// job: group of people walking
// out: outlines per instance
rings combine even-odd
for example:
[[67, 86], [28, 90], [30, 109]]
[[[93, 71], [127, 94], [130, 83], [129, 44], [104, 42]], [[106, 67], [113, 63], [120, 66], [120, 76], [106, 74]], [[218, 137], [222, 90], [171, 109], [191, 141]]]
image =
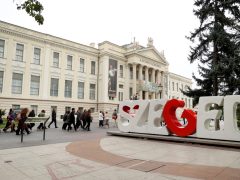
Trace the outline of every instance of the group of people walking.
[[[29, 113], [29, 108], [24, 108], [18, 113], [13, 111], [13, 109], [10, 109], [8, 114], [7, 117], [7, 121], [5, 126], [3, 130], [5, 132], [9, 129], [11, 129], [11, 132], [16, 132], [16, 135], [19, 135], [20, 133], [24, 133], [24, 131], [28, 134], [30, 134], [32, 129], [35, 125], [35, 123], [26, 123], [27, 118], [30, 117], [36, 117], [35, 111], [33, 110], [32, 109]], [[73, 127], [76, 132], [80, 127], [84, 130], [90, 131], [91, 121], [92, 123], [91, 109], [82, 111], [83, 110], [79, 108], [76, 113], [74, 108], [73, 107], [70, 113], [70, 111], [66, 111], [63, 117], [63, 124], [62, 129], [70, 131]], [[52, 108], [51, 117], [52, 121], [49, 123], [47, 127], [42, 123], [41, 122], [37, 128], [39, 130], [50, 128], [50, 127], [54, 122], [55, 128], [58, 128], [57, 124], [56, 115], [56, 110]], [[109, 121], [110, 117], [108, 116], [108, 112], [103, 113], [105, 112], [100, 111], [99, 116], [99, 127], [107, 126], [109, 129]], [[112, 119], [115, 120], [116, 125], [117, 113], [115, 109], [112, 115]], [[38, 117], [45, 117], [45, 110], [42, 110], [38, 115]], [[15, 128], [15, 121], [17, 121], [18, 125], [16, 129]]]
[[[77, 130], [77, 129], [81, 127], [84, 130], [90, 131], [90, 126], [92, 121], [91, 110], [85, 110], [82, 112], [83, 111], [79, 108], [76, 113], [75, 110], [75, 108], [72, 108], [72, 111], [66, 111], [65, 116], [64, 114], [63, 120], [64, 122], [62, 128], [64, 130], [68, 130], [68, 131], [72, 129], [72, 124], [74, 129], [76, 132]], [[76, 116], [76, 124], [75, 121], [75, 114]]]
[[[103, 111], [100, 111], [99, 114], [99, 127], [104, 127], [105, 125], [108, 129], [109, 127], [109, 118], [110, 120], [109, 114], [106, 110], [105, 114]], [[117, 122], [116, 121], [117, 117], [117, 113], [116, 109], [115, 109], [112, 115], [112, 119], [114, 120], [116, 126], [117, 126]]]

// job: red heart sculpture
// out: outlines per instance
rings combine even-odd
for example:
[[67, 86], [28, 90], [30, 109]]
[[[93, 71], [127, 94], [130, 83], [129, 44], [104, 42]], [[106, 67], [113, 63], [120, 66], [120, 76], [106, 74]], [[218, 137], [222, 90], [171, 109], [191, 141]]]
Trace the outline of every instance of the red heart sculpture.
[[134, 117], [136, 112], [135, 111], [139, 109], [139, 105], [135, 105], [133, 108], [134, 112], [129, 111], [132, 109], [128, 106], [123, 106], [123, 108], [122, 108], [124, 112], [128, 113], [129, 114], [133, 117]]

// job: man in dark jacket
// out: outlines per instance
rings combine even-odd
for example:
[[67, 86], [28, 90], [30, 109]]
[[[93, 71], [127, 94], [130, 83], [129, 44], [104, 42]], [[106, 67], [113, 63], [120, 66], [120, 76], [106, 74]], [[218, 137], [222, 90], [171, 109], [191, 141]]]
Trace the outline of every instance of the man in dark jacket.
[[72, 108], [72, 110], [69, 116], [69, 121], [68, 132], [70, 129], [72, 123], [76, 132], [77, 129], [75, 123], [75, 108]]
[[56, 116], [56, 112], [54, 108], [52, 111], [52, 121], [49, 123], [48, 128], [50, 128], [50, 126], [53, 122], [55, 124], [55, 128], [59, 128], [57, 127]]

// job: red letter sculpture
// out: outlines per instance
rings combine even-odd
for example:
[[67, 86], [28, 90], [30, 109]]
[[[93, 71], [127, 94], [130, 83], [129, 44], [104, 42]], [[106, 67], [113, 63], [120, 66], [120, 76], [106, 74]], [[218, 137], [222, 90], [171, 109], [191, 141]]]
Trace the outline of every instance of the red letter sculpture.
[[176, 109], [180, 107], [184, 107], [185, 104], [184, 101], [180, 100], [179, 100], [174, 99], [170, 100], [166, 103], [164, 108], [163, 111], [163, 116], [168, 129], [171, 133], [178, 135], [176, 136], [180, 136], [184, 137], [192, 134], [196, 132], [196, 115], [193, 111], [189, 109], [187, 110], [185, 109], [182, 114], [181, 117], [182, 118], [186, 118], [188, 122], [186, 126], [184, 126], [180, 123], [176, 117]]

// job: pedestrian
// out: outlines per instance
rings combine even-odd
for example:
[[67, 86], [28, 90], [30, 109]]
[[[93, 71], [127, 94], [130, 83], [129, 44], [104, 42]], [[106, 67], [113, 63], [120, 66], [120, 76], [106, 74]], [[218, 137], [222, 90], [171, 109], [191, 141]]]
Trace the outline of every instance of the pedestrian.
[[[45, 110], [43, 110], [39, 113], [38, 117], [45, 117]], [[39, 130], [46, 128], [45, 129], [47, 128], [45, 126], [44, 128], [43, 122], [42, 124], [41, 122], [37, 128]]]
[[81, 118], [82, 114], [82, 111], [79, 107], [76, 114], [77, 116], [76, 125], [76, 129], [80, 128], [79, 127], [83, 128], [83, 126]]
[[86, 121], [85, 116], [86, 118], [87, 112], [87, 110], [85, 109], [81, 116], [81, 118], [83, 125], [82, 129], [85, 129], [86, 127], [86, 123], [87, 125]]
[[28, 133], [26, 134], [30, 134], [30, 132], [25, 122], [27, 119], [27, 114], [29, 110], [27, 109], [29, 108], [25, 108], [19, 113], [21, 114], [18, 114], [17, 118], [19, 122], [18, 125], [18, 127], [16, 131], [16, 135], [21, 135], [19, 134], [21, 130], [21, 134], [23, 134], [23, 130], [24, 130]]
[[69, 115], [69, 119], [68, 132], [71, 128], [71, 124], [73, 124], [74, 130], [77, 131], [75, 123], [75, 108], [72, 108], [72, 110], [70, 114]]
[[7, 122], [3, 130], [5, 132], [10, 128], [11, 128], [11, 132], [14, 132], [15, 130], [15, 126], [14, 122], [15, 116], [14, 111], [11, 109], [10, 108], [7, 118]]
[[104, 121], [105, 121], [104, 124], [106, 126], [109, 128], [109, 115], [107, 111], [105, 112]]
[[103, 113], [101, 110], [99, 113], [99, 127], [103, 127], [103, 122], [104, 118]]
[[[29, 128], [29, 129], [33, 130], [32, 129], [35, 125], [35, 123], [28, 123], [27, 125]], [[33, 110], [29, 113], [28, 117], [35, 117], [35, 111]]]
[[62, 130], [66, 130], [66, 129], [69, 124], [69, 120], [70, 122], [69, 117], [70, 111], [66, 111], [63, 117], [63, 121]]
[[56, 116], [56, 111], [53, 107], [52, 112], [52, 121], [49, 123], [48, 128], [50, 128], [51, 124], [54, 123], [55, 124], [55, 128], [59, 128], [57, 127]]
[[90, 125], [92, 121], [91, 110], [89, 109], [86, 113], [85, 118], [87, 125], [86, 126], [86, 130], [88, 131], [92, 131], [90, 129]]
[[115, 109], [112, 115], [112, 118], [116, 127], [117, 127], [117, 119], [118, 117], [116, 109]]

